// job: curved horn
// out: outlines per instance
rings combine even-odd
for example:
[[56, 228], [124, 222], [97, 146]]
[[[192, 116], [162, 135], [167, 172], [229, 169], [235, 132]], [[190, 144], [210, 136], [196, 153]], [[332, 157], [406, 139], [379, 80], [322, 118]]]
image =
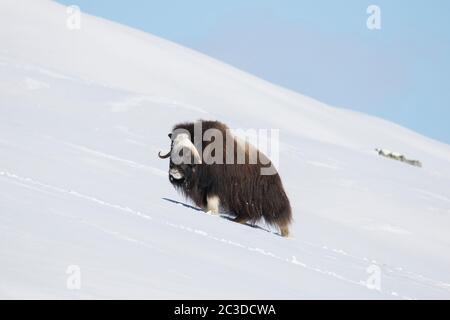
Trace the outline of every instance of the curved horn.
[[174, 141], [174, 144], [173, 151], [176, 156], [176, 157], [180, 158], [179, 153], [180, 150], [184, 148], [188, 149], [194, 157], [194, 163], [199, 164], [203, 163], [200, 155], [197, 149], [186, 134], [179, 134]]
[[169, 156], [170, 158], [171, 152], [170, 150], [166, 155], [161, 155], [161, 151], [159, 152], [158, 153], [159, 158], [164, 159], [168, 158]]
[[[161, 159], [165, 159], [169, 157], [170, 157], [172, 150], [170, 151], [165, 155], [161, 155], [161, 150], [159, 153], [158, 151], [158, 155]], [[172, 133], [170, 133], [169, 132], [168, 136], [171, 140], [172, 136]]]

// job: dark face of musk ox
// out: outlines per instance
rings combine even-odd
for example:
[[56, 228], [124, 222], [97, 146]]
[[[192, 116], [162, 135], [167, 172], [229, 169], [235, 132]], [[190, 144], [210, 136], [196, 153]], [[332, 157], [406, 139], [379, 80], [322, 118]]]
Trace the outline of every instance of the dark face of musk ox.
[[192, 176], [193, 171], [195, 171], [194, 166], [193, 164], [186, 164], [182, 163], [177, 165], [170, 161], [169, 168], [169, 179], [172, 184], [176, 186], [180, 187], [184, 184], [187, 184]]
[[168, 136], [171, 140], [171, 147], [169, 153], [162, 155], [159, 152], [159, 157], [163, 159], [168, 158], [170, 159], [169, 168], [169, 181], [176, 187], [187, 187], [192, 177], [192, 175], [195, 171], [195, 164], [201, 162], [200, 157], [197, 151], [190, 140], [190, 133], [181, 131], [183, 132], [170, 133]]

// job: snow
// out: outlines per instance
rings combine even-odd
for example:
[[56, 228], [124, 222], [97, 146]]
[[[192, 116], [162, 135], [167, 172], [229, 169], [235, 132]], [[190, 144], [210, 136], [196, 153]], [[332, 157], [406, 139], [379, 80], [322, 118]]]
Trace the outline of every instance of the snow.
[[[98, 18], [83, 14], [80, 31], [66, 28], [67, 12], [63, 6], [50, 1], [1, 0], [0, 8], [0, 298], [139, 298], [160, 299], [167, 298], [250, 299], [265, 298], [450, 299], [450, 147], [378, 118], [325, 105], [312, 99], [276, 86], [201, 54], [148, 34]], [[219, 119], [233, 128], [280, 128], [280, 172], [294, 212], [291, 238], [286, 239], [266, 231], [267, 227], [251, 228], [198, 210], [175, 192], [168, 180], [168, 162], [157, 158], [157, 152], [169, 148], [167, 134], [176, 122], [200, 119]], [[423, 162], [423, 169], [378, 156], [374, 149], [381, 146], [409, 155]], [[74, 289], [67, 285], [71, 270], [80, 269], [80, 289]], [[373, 289], [369, 282], [377, 269], [381, 278], [379, 290]]]

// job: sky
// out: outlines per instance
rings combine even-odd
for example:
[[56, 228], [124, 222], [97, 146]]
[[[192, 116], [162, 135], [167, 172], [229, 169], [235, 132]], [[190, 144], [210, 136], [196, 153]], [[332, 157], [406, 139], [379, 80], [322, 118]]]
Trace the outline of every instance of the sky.
[[[333, 106], [355, 110], [388, 119], [434, 139], [450, 144], [450, 0], [415, 1], [399, 0], [348, 0], [344, 1], [326, 0], [168, 0], [164, 1], [148, 0], [57, 0], [62, 4], [79, 6], [81, 11], [121, 23], [153, 34], [206, 54], [271, 82], [309, 96]], [[380, 29], [370, 30], [365, 23], [370, 15], [366, 10], [371, 4], [380, 8]]]

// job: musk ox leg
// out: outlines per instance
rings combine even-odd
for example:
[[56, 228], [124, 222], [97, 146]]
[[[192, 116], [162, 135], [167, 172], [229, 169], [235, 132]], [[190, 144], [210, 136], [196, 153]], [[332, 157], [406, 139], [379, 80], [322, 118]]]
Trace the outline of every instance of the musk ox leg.
[[234, 220], [233, 218], [233, 222], [239, 223], [242, 224], [246, 224], [246, 223], [248, 220], [248, 218], [244, 216], [237, 216], [237, 218], [236, 216]]
[[281, 225], [280, 227], [279, 225], [281, 236], [284, 237], [288, 237], [289, 235], [289, 229], [287, 225]]
[[218, 196], [214, 195], [215, 196], [207, 196], [207, 203], [206, 212], [213, 214], [218, 214], [219, 212], [220, 200]]

